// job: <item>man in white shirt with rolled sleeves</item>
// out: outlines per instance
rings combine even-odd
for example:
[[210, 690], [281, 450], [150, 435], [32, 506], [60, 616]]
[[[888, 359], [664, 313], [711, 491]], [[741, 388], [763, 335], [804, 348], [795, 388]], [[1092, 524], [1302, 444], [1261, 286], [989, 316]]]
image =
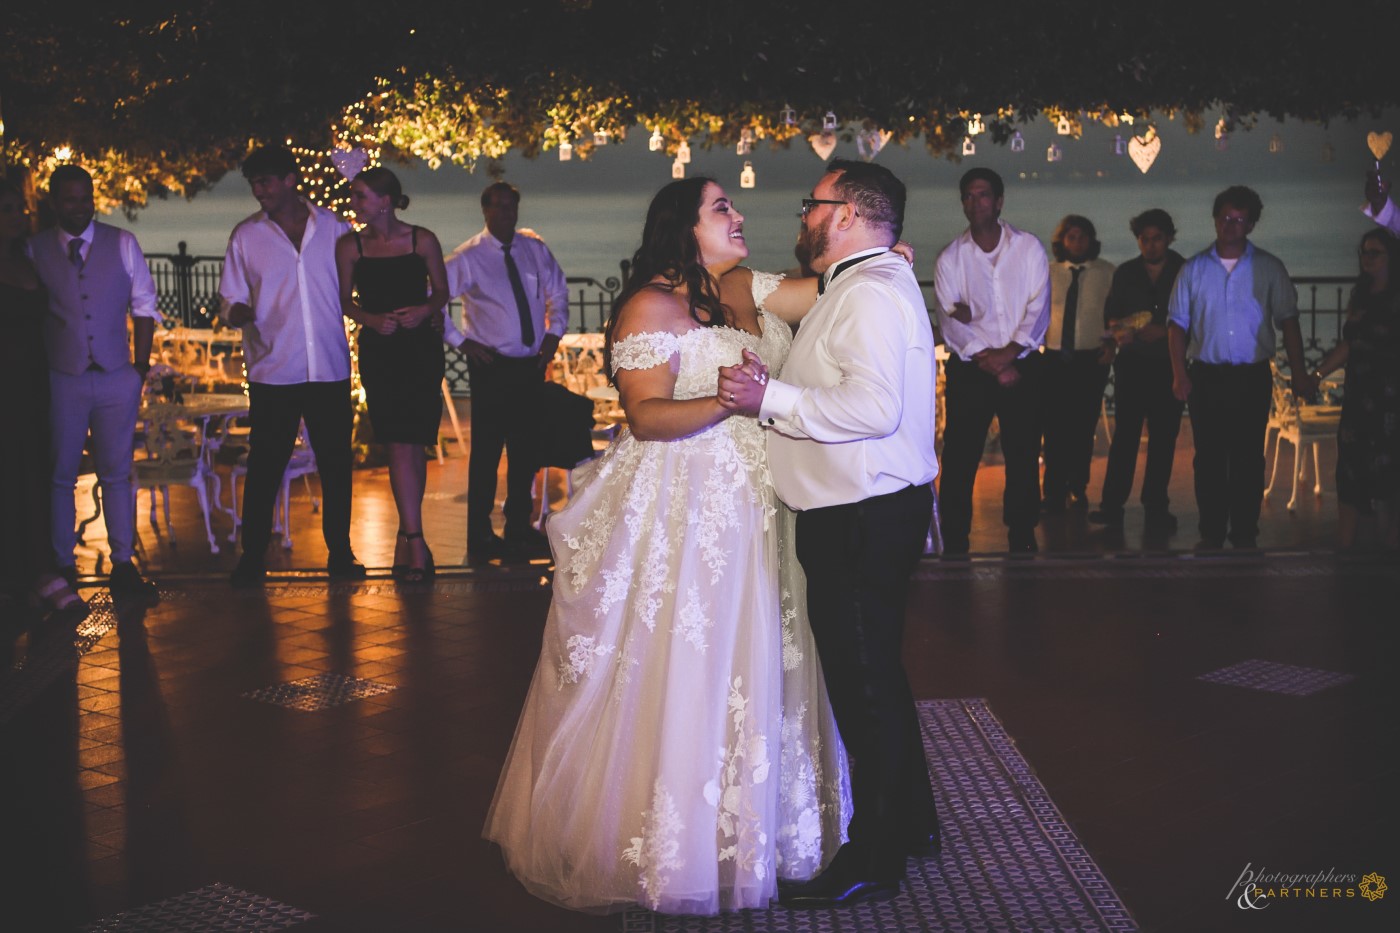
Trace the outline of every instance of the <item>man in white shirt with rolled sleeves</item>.
[[[549, 555], [548, 542], [530, 523], [533, 479], [538, 465], [523, 453], [531, 446], [531, 432], [539, 428], [529, 409], [568, 324], [568, 292], [565, 274], [542, 239], [532, 231], [516, 229], [521, 194], [513, 186], [501, 181], [487, 187], [480, 197], [486, 228], [460, 246], [445, 261], [450, 293], [463, 303], [463, 330], [447, 321], [443, 338], [466, 355], [471, 389], [471, 450], [468, 469], [467, 563], [476, 566], [501, 557], [523, 559]], [[504, 505], [504, 538], [496, 535], [492, 524], [498, 471], [503, 449], [507, 454], [507, 493]]]
[[1002, 178], [990, 169], [979, 167], [967, 171], [960, 180], [960, 200], [970, 228], [941, 251], [936, 262], [935, 293], [939, 325], [948, 350], [945, 392], [947, 412], [939, 487], [940, 516], [945, 558], [962, 558], [968, 554], [973, 491], [991, 420], [997, 417], [1006, 470], [1002, 513], [1012, 554], [1037, 551], [1035, 532], [1040, 510], [1039, 454], [1041, 431], [1041, 393], [1044, 362], [1040, 352], [1049, 322], [1051, 294], [1048, 261], [1039, 239], [1000, 220], [1004, 194]]
[[281, 147], [264, 147], [249, 154], [241, 169], [262, 209], [241, 222], [230, 235], [219, 289], [228, 323], [243, 329], [243, 348], [248, 372], [251, 427], [242, 520], [242, 554], [230, 582], [240, 588], [261, 586], [265, 579], [265, 553], [271, 537], [273, 507], [303, 419], [316, 460], [323, 501], [322, 528], [328, 554], [327, 571], [331, 579], [362, 579], [367, 571], [353, 556], [350, 541], [353, 407], [350, 381], [351, 369], [335, 260], [335, 243], [351, 227], [329, 211], [306, 200], [298, 192], [299, 173], [293, 153]]
[[909, 577], [921, 556], [932, 513], [932, 483], [938, 468], [934, 445], [936, 365], [933, 334], [919, 287], [909, 263], [890, 250], [902, 232], [905, 186], [883, 166], [836, 159], [804, 204], [799, 250], [822, 278], [819, 299], [800, 325], [779, 381], [753, 373], [756, 362], [720, 370], [719, 400], [732, 410], [756, 414], [768, 431], [768, 461], [778, 497], [798, 511], [796, 551], [806, 576], [810, 620], [841, 736], [853, 758], [853, 812], [848, 839], [826, 870], [808, 883], [779, 889], [782, 902], [790, 907], [830, 907], [896, 894], [909, 856], [937, 853], [938, 824], [913, 700], [900, 656]]
[[[142, 578], [132, 562], [135, 540], [134, 505], [131, 483], [134, 433], [156, 325], [160, 321], [155, 286], [136, 238], [128, 232], [96, 221], [93, 182], [85, 168], [64, 164], [53, 171], [48, 190], [59, 224], [32, 237], [27, 248], [50, 299], [43, 333], [50, 367], [50, 455], [53, 466], [51, 533], [57, 566], [71, 586], [75, 580], [76, 512], [74, 490], [84, 448], [89, 445], [102, 495], [112, 563], [109, 584], [112, 594], [154, 600], [158, 595], [154, 584]], [[127, 314], [133, 321], [134, 348], [128, 343]]]

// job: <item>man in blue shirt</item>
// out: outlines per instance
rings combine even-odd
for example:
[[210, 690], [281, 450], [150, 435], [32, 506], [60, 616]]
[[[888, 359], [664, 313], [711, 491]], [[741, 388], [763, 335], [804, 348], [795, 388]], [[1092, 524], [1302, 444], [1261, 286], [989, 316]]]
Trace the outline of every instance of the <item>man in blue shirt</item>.
[[1273, 381], [1270, 365], [1276, 352], [1275, 329], [1282, 330], [1295, 395], [1306, 398], [1316, 390], [1316, 381], [1305, 371], [1295, 289], [1282, 262], [1247, 240], [1262, 212], [1262, 202], [1254, 190], [1236, 185], [1218, 194], [1213, 206], [1216, 242], [1189, 260], [1178, 275], [1169, 307], [1168, 338], [1175, 398], [1189, 403], [1195, 446], [1194, 470], [1201, 539], [1197, 549], [1219, 549], [1227, 537], [1236, 548], [1255, 548], [1264, 481], [1264, 439], [1272, 398]]

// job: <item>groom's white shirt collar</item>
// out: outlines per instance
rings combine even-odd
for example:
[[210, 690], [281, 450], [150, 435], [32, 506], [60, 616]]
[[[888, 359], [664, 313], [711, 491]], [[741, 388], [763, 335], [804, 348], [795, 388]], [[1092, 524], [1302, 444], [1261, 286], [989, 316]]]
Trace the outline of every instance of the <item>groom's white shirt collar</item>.
[[888, 247], [874, 247], [851, 253], [833, 262], [823, 274], [823, 291], [829, 287], [837, 272], [841, 270], [842, 264], [852, 260], [880, 254], [888, 251]]

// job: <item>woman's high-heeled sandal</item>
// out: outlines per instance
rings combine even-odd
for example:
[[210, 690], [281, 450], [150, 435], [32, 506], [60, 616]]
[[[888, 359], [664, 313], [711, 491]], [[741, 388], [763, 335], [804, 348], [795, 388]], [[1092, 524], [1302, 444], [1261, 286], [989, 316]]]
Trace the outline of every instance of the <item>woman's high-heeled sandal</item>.
[[[408, 567], [402, 579], [405, 583], [418, 583], [430, 581], [435, 577], [435, 563], [432, 555], [429, 550], [426, 565], [422, 567]], [[403, 535], [409, 541], [424, 539], [423, 532], [417, 532]]]
[[[409, 564], [394, 563], [391, 568], [391, 577], [396, 580], [400, 580], [404, 578], [409, 569]], [[409, 537], [401, 528], [397, 533], [397, 538], [402, 539], [406, 539]]]

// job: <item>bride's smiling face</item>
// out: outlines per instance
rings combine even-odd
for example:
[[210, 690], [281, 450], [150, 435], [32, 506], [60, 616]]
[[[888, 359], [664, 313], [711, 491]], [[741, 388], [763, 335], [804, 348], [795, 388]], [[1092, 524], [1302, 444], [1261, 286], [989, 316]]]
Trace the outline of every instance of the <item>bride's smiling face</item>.
[[698, 221], [694, 230], [702, 262], [707, 268], [721, 267], [732, 268], [748, 256], [748, 250], [743, 233], [744, 217], [734, 207], [721, 187], [710, 182], [703, 188]]

